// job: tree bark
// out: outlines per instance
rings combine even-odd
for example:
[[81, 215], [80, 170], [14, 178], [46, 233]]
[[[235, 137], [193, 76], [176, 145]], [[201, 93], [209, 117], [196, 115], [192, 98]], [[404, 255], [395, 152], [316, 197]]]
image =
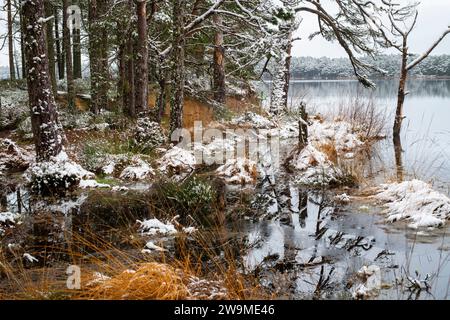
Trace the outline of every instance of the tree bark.
[[138, 37], [136, 45], [135, 79], [135, 95], [136, 93], [135, 103], [136, 115], [147, 113], [148, 109], [148, 57], [147, 32], [148, 34], [147, 25], [147, 19], [146, 0], [137, 0], [136, 3], [137, 25]]
[[290, 71], [291, 58], [292, 38], [292, 33], [289, 26], [289, 31], [286, 38], [283, 41], [281, 48], [281, 56], [277, 60], [277, 69], [272, 82], [272, 89], [270, 109], [270, 113], [273, 115], [279, 114], [282, 110], [286, 110], [288, 106], [288, 95], [289, 91]]
[[[74, 79], [81, 79], [82, 77], [82, 72], [81, 51], [81, 30], [78, 28], [74, 28], [72, 33], [73, 35], [73, 75]], [[76, 5], [80, 5], [80, 1], [79, 0], [72, 2]]]
[[408, 73], [407, 66], [408, 52], [407, 43], [407, 39], [408, 38], [404, 37], [403, 42], [402, 56], [401, 71], [398, 90], [398, 97], [397, 101], [396, 112], [393, 129], [393, 134], [394, 142], [400, 139], [400, 136], [403, 118], [404, 118], [403, 113], [403, 107], [406, 95], [406, 82]]
[[72, 59], [71, 40], [71, 36], [70, 27], [68, 24], [68, 20], [69, 16], [67, 12], [67, 8], [69, 7], [69, 0], [63, 0], [63, 43], [65, 60], [66, 68], [67, 94], [67, 100], [69, 109], [73, 110], [75, 106], [75, 99], [73, 69]]
[[25, 35], [26, 63], [29, 69], [27, 79], [32, 128], [36, 150], [36, 155], [37, 161], [47, 161], [61, 152], [63, 139], [61, 135], [62, 132], [58, 123], [58, 115], [49, 77], [49, 67], [48, 56], [46, 50], [46, 46], [44, 26], [41, 21], [44, 19], [44, 0], [34, 0], [32, 1], [24, 1], [22, 7], [24, 22], [27, 27]]
[[74, 29], [73, 32], [73, 75], [74, 79], [81, 79], [82, 77], [82, 73], [81, 54], [81, 45], [80, 40], [81, 42], [80, 30], [78, 29]]
[[94, 114], [98, 114], [102, 109], [108, 107], [109, 74], [108, 55], [107, 31], [105, 27], [102, 23], [108, 7], [108, 1], [103, 1], [91, 0], [89, 3], [89, 54], [90, 62], [91, 84], [91, 110]]
[[214, 76], [213, 86], [214, 96], [214, 100], [219, 103], [224, 104], [226, 100], [226, 93], [225, 70], [225, 50], [223, 44], [224, 44], [223, 31], [221, 30], [222, 18], [220, 14], [215, 14], [213, 17], [213, 21], [216, 28], [214, 42], [214, 58], [213, 62]]
[[9, 64], [10, 76], [10, 80], [14, 80], [16, 79], [15, 68], [14, 58], [13, 35], [13, 26], [12, 11], [11, 0], [6, 0], [7, 13], [7, 17], [8, 39], [8, 44]]
[[183, 124], [184, 93], [185, 75], [184, 76], [185, 54], [185, 42], [184, 31], [186, 4], [184, 0], [174, 0], [173, 5], [173, 34], [172, 57], [173, 64], [172, 69], [172, 97], [171, 102], [170, 125], [170, 134], [172, 135], [177, 129], [181, 129]]
[[[54, 48], [53, 19], [51, 19], [46, 22], [46, 30], [47, 48], [49, 64], [49, 74], [51, 82], [53, 95], [55, 96], [57, 93], [56, 71], [55, 68], [55, 52]], [[50, 1], [45, 2], [45, 14], [47, 18], [54, 15], [54, 7]]]
[[25, 79], [27, 76], [25, 59], [25, 55], [24, 36], [25, 31], [24, 20], [22, 14], [22, 4], [20, 0], [18, 3], [18, 7], [20, 11], [19, 15], [20, 29], [21, 30], [20, 35], [21, 58], [21, 65], [22, 79]]
[[59, 15], [58, 10], [56, 7], [54, 11], [55, 21], [55, 43], [57, 60], [58, 70], [58, 76], [59, 80], [63, 80], [65, 77], [65, 65], [64, 58], [61, 47], [61, 38], [59, 28]]

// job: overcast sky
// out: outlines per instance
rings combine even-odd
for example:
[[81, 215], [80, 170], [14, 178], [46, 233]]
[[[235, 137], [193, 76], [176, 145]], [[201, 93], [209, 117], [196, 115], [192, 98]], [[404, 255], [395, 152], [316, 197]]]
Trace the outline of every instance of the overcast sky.
[[[418, 23], [410, 39], [410, 50], [414, 53], [419, 53], [427, 49], [430, 45], [443, 31], [446, 27], [450, 25], [450, 0], [422, 0], [419, 10], [419, 16]], [[317, 30], [317, 20], [311, 14], [303, 13], [303, 21], [299, 29], [297, 36], [299, 36], [303, 39], [294, 43], [293, 56], [312, 56], [319, 57], [323, 56], [336, 57], [345, 56], [345, 52], [335, 43], [330, 43], [318, 37], [310, 42], [307, 38], [310, 33]], [[450, 54], [450, 36], [449, 35], [432, 54]], [[7, 47], [0, 51], [0, 66], [5, 66], [8, 64]], [[3, 12], [0, 15], [0, 34], [6, 34], [5, 16]], [[4, 1], [0, 0], [0, 6], [2, 6]], [[409, 2], [405, 0], [405, 3]]]

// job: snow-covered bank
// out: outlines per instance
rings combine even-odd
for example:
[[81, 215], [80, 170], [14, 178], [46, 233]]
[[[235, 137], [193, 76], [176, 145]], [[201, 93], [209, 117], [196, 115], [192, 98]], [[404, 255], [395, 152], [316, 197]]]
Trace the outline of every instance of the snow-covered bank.
[[419, 180], [413, 180], [400, 183], [386, 184], [382, 185], [379, 193], [374, 197], [378, 200], [383, 203], [385, 208], [384, 212], [387, 216], [387, 221], [392, 222], [400, 220], [406, 220], [409, 222], [408, 226], [412, 228], [427, 227], [433, 228], [441, 226], [445, 224], [446, 220], [450, 219], [450, 200], [447, 196], [432, 189], [431, 185]]

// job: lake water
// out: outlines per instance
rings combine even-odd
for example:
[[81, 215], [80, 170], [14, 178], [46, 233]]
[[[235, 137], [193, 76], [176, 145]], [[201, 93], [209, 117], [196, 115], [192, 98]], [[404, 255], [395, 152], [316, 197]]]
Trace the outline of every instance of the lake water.
[[[444, 188], [450, 181], [450, 80], [409, 80], [407, 89], [411, 93], [407, 96], [404, 108], [406, 118], [403, 123], [402, 144], [404, 151], [402, 155], [405, 172], [412, 177], [428, 180], [432, 180]], [[395, 163], [394, 150], [390, 137], [396, 103], [398, 82], [394, 80], [381, 80], [375, 81], [376, 89], [366, 89], [356, 81], [348, 80], [332, 80], [328, 81], [304, 80], [291, 82], [289, 102], [290, 107], [294, 107], [302, 100], [306, 101], [309, 109], [323, 113], [327, 113], [343, 104], [349, 103], [356, 97], [363, 99], [373, 99], [380, 110], [384, 110], [388, 118], [386, 133], [390, 136], [387, 140], [381, 142], [378, 146], [380, 162], [393, 168]], [[270, 92], [270, 83], [265, 83], [262, 88], [264, 93]]]

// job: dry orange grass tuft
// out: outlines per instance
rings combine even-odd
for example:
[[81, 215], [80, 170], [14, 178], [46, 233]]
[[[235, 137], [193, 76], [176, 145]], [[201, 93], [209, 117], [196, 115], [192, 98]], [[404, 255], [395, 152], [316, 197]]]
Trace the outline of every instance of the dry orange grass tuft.
[[152, 262], [140, 264], [136, 270], [126, 270], [119, 274], [110, 278], [100, 279], [94, 276], [89, 279], [85, 279], [87, 288], [82, 297], [85, 298], [100, 300], [104, 299], [111, 300], [173, 300], [188, 299], [190, 294], [186, 286], [182, 272], [166, 264]]
[[338, 161], [338, 156], [337, 151], [335, 145], [331, 143], [326, 143], [328, 144], [324, 144], [320, 145], [319, 150], [325, 154], [329, 160], [336, 164]]

